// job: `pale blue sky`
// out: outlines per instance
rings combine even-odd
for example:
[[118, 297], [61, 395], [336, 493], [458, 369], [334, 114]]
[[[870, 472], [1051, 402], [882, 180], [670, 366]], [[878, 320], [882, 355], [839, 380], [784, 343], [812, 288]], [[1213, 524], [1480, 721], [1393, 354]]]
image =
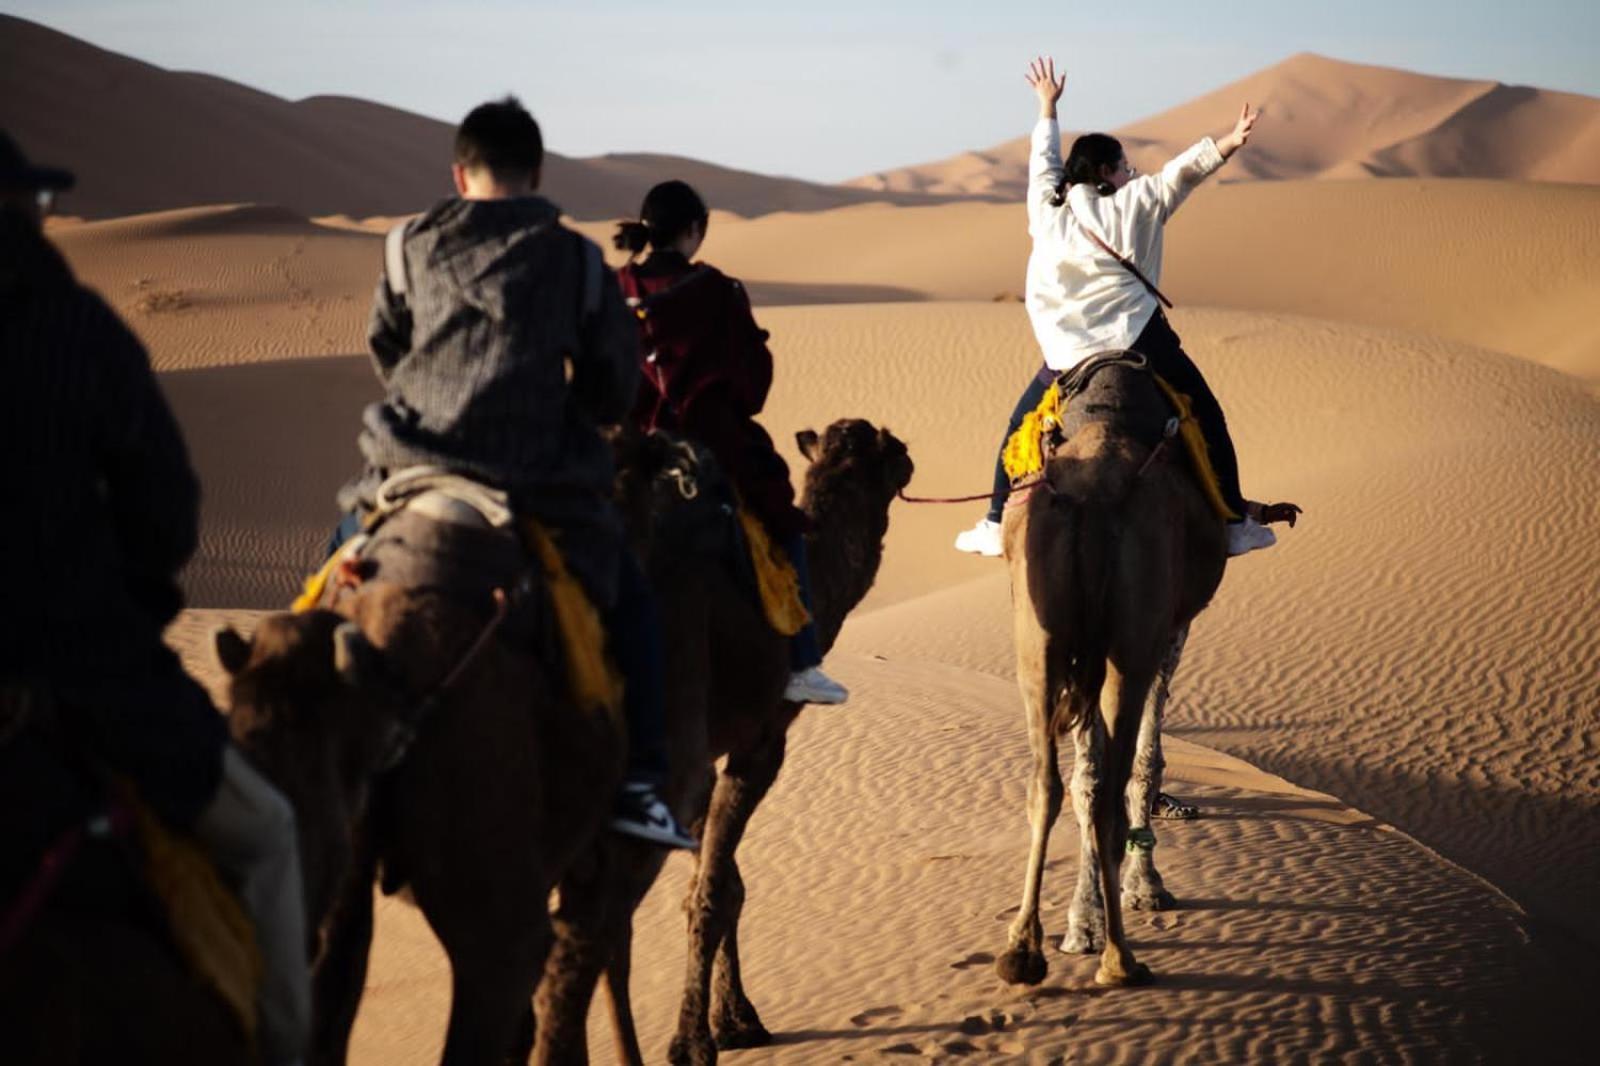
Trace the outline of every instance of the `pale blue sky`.
[[370, 0], [0, 0], [1, 9], [164, 67], [212, 73], [293, 99], [326, 92], [364, 97], [454, 122], [478, 101], [513, 90], [539, 119], [551, 149], [573, 156], [623, 150], [668, 152], [754, 170], [830, 181], [985, 147], [1027, 132], [1033, 106], [1020, 75], [1033, 52], [1053, 53], [1070, 74], [1062, 120], [1076, 127], [1109, 128], [1165, 109], [1297, 52], [1313, 51], [1352, 61], [1600, 95], [1600, 0], [1250, 0], [1102, 2], [758, 0], [470, 0], [460, 3]]

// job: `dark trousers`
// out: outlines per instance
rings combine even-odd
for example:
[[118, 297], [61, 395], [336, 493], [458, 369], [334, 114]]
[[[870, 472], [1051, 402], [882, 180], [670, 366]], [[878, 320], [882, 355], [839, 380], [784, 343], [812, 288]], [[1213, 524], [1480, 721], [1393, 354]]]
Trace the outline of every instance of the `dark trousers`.
[[806, 548], [803, 535], [797, 534], [786, 539], [783, 545], [796, 572], [802, 601], [808, 613], [813, 618], [800, 631], [790, 638], [790, 669], [797, 672], [819, 665], [823, 658], [814, 618], [815, 613]]
[[1034, 376], [1023, 391], [1010, 417], [995, 463], [993, 487], [987, 518], [996, 523], [1001, 522], [1004, 507], [1010, 492], [1010, 480], [1005, 470], [1003, 460], [1005, 445], [1020, 426], [1027, 414], [1037, 407], [1056, 374], [1047, 367], [1042, 367]]
[[[665, 786], [668, 775], [664, 715], [664, 647], [659, 610], [647, 578], [630, 549], [621, 554], [616, 598], [603, 620], [611, 642], [613, 654], [624, 681], [624, 713], [629, 736], [627, 780]], [[362, 528], [359, 516], [353, 512], [345, 514], [330, 539], [329, 556]]]
[[[1147, 357], [1151, 370], [1161, 376], [1178, 391], [1190, 397], [1192, 411], [1205, 438], [1210, 460], [1217, 475], [1224, 502], [1237, 514], [1245, 514], [1245, 503], [1241, 492], [1236, 454], [1222, 409], [1198, 368], [1182, 349], [1181, 340], [1159, 309], [1131, 347]], [[994, 487], [987, 518], [1000, 522], [1011, 485], [1003, 467], [1003, 448], [1029, 411], [1037, 406], [1055, 375], [1046, 367], [1035, 375], [1023, 392], [1012, 415], [996, 461]]]

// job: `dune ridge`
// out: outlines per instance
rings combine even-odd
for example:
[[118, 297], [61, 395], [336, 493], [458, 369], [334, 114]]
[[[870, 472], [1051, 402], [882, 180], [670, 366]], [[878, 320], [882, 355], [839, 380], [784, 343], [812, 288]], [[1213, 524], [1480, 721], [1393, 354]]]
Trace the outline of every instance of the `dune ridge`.
[[[1586, 96], [1480, 80], [1444, 78], [1301, 53], [1158, 114], [1109, 131], [1123, 141], [1131, 162], [1149, 172], [1201, 137], [1226, 132], [1245, 100], [1263, 108], [1264, 118], [1249, 148], [1224, 173], [1224, 181], [1386, 177], [1470, 177], [1600, 184], [1600, 100]], [[1026, 193], [1029, 140], [1026, 134], [985, 150], [859, 177], [844, 184], [861, 188], [956, 195], [965, 192], [1019, 199]], [[1073, 124], [1070, 83], [1061, 105], [1064, 144], [1082, 130]]]

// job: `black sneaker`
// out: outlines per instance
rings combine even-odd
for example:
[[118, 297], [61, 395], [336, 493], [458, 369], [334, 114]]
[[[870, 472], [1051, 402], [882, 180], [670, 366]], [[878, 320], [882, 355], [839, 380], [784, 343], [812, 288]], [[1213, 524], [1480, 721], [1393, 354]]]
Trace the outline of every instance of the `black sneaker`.
[[657, 793], [654, 785], [643, 782], [626, 782], [620, 790], [610, 827], [615, 831], [670, 848], [693, 850], [698, 849], [698, 842], [686, 832]]
[[1198, 806], [1182, 802], [1163, 792], [1158, 792], [1151, 805], [1151, 817], [1160, 820], [1190, 820], [1199, 817], [1200, 811]]

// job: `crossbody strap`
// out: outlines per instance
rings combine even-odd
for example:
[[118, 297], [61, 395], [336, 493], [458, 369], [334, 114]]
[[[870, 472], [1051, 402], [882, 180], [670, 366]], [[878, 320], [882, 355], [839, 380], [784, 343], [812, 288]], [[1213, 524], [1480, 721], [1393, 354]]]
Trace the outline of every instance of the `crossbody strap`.
[[1165, 307], [1171, 309], [1174, 305], [1138, 268], [1134, 263], [1117, 252], [1096, 234], [1074, 213], [1069, 208], [1069, 213], [1088, 237], [1102, 250], [1117, 260], [1119, 264], [1134, 276]]

